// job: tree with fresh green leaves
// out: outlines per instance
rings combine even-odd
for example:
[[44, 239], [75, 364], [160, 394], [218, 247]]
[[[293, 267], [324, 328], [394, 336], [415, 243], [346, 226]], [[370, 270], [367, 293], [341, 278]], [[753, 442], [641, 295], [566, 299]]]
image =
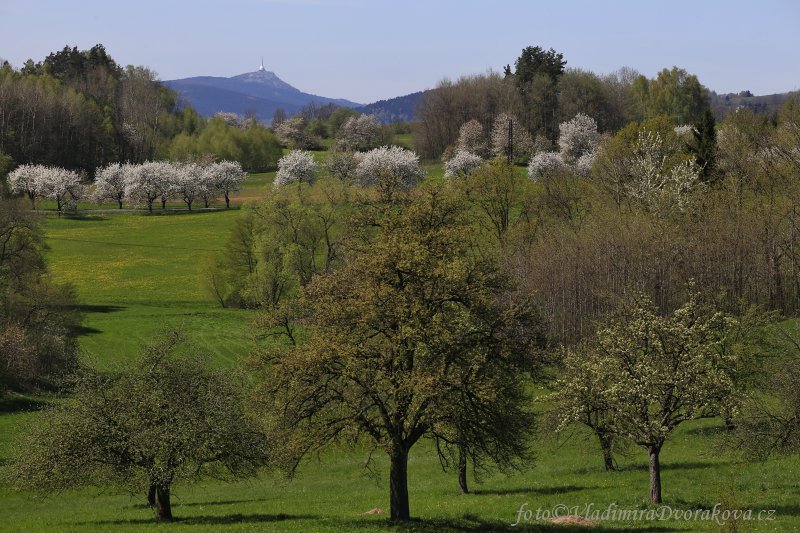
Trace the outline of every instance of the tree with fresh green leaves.
[[297, 463], [301, 457], [336, 440], [356, 443], [365, 439], [389, 456], [390, 520], [405, 523], [410, 517], [407, 469], [410, 451], [423, 436], [435, 439], [446, 458], [445, 447], [462, 447], [473, 457], [490, 461], [503, 468], [514, 468], [525, 457], [533, 415], [525, 406], [527, 373], [537, 367], [533, 352], [541, 322], [531, 303], [516, 297], [509, 279], [492, 259], [476, 255], [475, 240], [464, 202], [438, 186], [417, 189], [390, 202], [368, 201], [356, 213], [348, 240], [343, 246], [346, 261], [341, 267], [314, 278], [302, 293], [306, 315], [305, 341], [260, 354], [264, 376], [254, 398], [264, 413], [270, 436]]
[[604, 429], [621, 438], [627, 439], [647, 450], [650, 479], [649, 499], [654, 503], [662, 503], [660, 454], [671, 433], [685, 421], [712, 416], [731, 408], [739, 401], [735, 370], [740, 357], [746, 357], [735, 346], [739, 330], [737, 320], [701, 303], [693, 291], [685, 304], [667, 316], [660, 315], [650, 300], [644, 297], [598, 330], [593, 349], [581, 352], [569, 358], [565, 373], [557, 380], [553, 402], [560, 407], [562, 428], [573, 422], [584, 422], [596, 412], [602, 412]]
[[596, 352], [598, 346], [587, 339], [576, 346], [565, 348], [562, 353], [561, 364], [562, 378], [556, 382], [556, 393], [552, 396], [553, 406], [547, 418], [555, 425], [556, 433], [563, 433], [567, 427], [565, 421], [576, 422], [586, 427], [597, 437], [603, 457], [605, 471], [613, 471], [617, 469], [614, 454], [615, 448], [619, 446], [621, 440], [613, 431], [613, 410], [605, 398], [604, 392], [613, 384], [611, 372], [597, 373], [591, 370], [591, 362], [597, 357]]
[[18, 488], [49, 493], [73, 487], [118, 485], [147, 496], [155, 507], [157, 520], [172, 520], [170, 496], [173, 484], [208, 476], [231, 480], [252, 476], [266, 463], [267, 443], [258, 425], [245, 414], [243, 399], [244, 383], [228, 372], [210, 369], [206, 355], [186, 345], [180, 332], [168, 331], [163, 337], [146, 348], [131, 373], [108, 376], [91, 375], [79, 378], [75, 393], [62, 404], [44, 411], [33, 426], [17, 442], [10, 477]]
[[490, 233], [497, 244], [505, 244], [509, 229], [528, 214], [523, 207], [523, 200], [525, 188], [524, 180], [516, 174], [513, 165], [501, 158], [497, 158], [484, 163], [467, 174], [459, 185], [469, 203], [478, 211], [477, 220], [478, 225]]

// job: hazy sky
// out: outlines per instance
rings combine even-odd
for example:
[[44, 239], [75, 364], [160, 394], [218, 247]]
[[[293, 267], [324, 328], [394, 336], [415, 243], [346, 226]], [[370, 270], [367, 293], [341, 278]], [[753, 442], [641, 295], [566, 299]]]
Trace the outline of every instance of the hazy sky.
[[28, 58], [38, 61], [67, 44], [85, 49], [102, 42], [118, 63], [149, 66], [164, 80], [200, 75], [230, 76], [257, 69], [263, 54], [265, 67], [301, 90], [329, 97], [342, 97], [364, 103], [433, 87], [441, 78], [485, 71], [513, 62], [525, 45], [537, 45], [562, 51], [570, 66], [606, 73], [627, 65], [652, 78], [659, 69], [676, 65], [698, 75], [701, 82], [719, 93], [748, 89], [757, 95], [800, 89], [800, 1], [718, 1], [530, 1], [496, 0], [491, 2], [444, 0], [412, 1], [356, 0], [229, 0], [216, 2], [200, 0], [0, 0], [0, 56], [18, 67]]

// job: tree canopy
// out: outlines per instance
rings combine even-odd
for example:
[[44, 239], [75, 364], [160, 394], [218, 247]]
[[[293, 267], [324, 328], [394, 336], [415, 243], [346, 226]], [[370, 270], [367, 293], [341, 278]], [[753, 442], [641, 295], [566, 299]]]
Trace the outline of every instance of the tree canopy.
[[541, 325], [538, 313], [529, 301], [516, 299], [510, 281], [493, 260], [476, 254], [464, 203], [440, 188], [422, 188], [400, 203], [373, 202], [361, 206], [343, 250], [348, 260], [339, 268], [313, 279], [302, 291], [309, 322], [306, 341], [282, 350], [263, 354], [264, 378], [257, 397], [268, 420], [271, 436], [296, 459], [336, 439], [355, 440], [363, 437], [390, 456], [390, 519], [401, 522], [409, 519], [407, 466], [409, 451], [423, 436], [433, 438], [444, 447], [461, 445], [480, 463], [484, 457], [504, 468], [514, 467], [525, 454], [533, 416], [525, 406], [525, 374], [537, 368], [533, 351], [540, 339]]

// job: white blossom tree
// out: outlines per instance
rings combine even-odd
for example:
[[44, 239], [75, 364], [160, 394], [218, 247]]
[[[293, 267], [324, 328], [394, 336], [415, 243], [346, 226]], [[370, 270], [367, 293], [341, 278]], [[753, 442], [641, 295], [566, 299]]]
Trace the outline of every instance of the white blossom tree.
[[412, 187], [421, 181], [424, 176], [419, 160], [419, 156], [413, 152], [404, 148], [396, 146], [383, 146], [366, 152], [359, 163], [356, 172], [357, 181], [363, 186], [392, 186], [396, 185], [406, 189]]
[[284, 121], [275, 128], [275, 133], [279, 141], [285, 146], [295, 148], [305, 148], [308, 143], [308, 136], [305, 130], [305, 119], [301, 116], [296, 116]]
[[582, 113], [578, 113], [574, 118], [559, 125], [559, 145], [562, 158], [567, 163], [573, 164], [584, 155], [594, 153], [597, 147], [599, 140], [599, 134], [597, 129], [597, 125], [594, 119]]
[[491, 141], [492, 153], [496, 156], [508, 156], [509, 138], [509, 126], [511, 126], [512, 142], [512, 159], [528, 160], [531, 154], [533, 147], [533, 140], [530, 135], [515, 116], [507, 113], [500, 113], [495, 119], [491, 135]]
[[366, 151], [377, 147], [381, 141], [381, 126], [377, 120], [373, 115], [360, 115], [356, 117], [351, 117], [346, 120], [339, 129], [336, 136], [336, 141], [339, 149], [357, 151]]
[[41, 196], [56, 201], [57, 209], [59, 213], [63, 211], [66, 206], [72, 209], [77, 208], [77, 202], [84, 196], [84, 188], [81, 182], [81, 176], [77, 172], [57, 167], [45, 167], [42, 172], [37, 173], [36, 180], [36, 188]]
[[459, 134], [456, 146], [457, 151], [464, 151], [483, 156], [487, 155], [487, 145], [486, 138], [483, 127], [479, 121], [473, 119], [461, 125], [459, 130]]
[[556, 152], [540, 152], [532, 157], [528, 167], [528, 175], [531, 180], [538, 181], [547, 176], [549, 176], [569, 168], [562, 158], [560, 154]]
[[223, 195], [225, 200], [226, 208], [230, 208], [230, 198], [232, 194], [240, 191], [242, 184], [247, 178], [247, 173], [243, 171], [240, 163], [232, 161], [223, 160], [206, 166], [204, 170], [206, 176], [201, 178], [212, 194], [215, 192]]
[[125, 197], [125, 175], [126, 169], [121, 163], [112, 163], [98, 170], [95, 179], [95, 188], [92, 197], [95, 202], [100, 203], [106, 200], [112, 200], [118, 203], [119, 210], [123, 208], [123, 201]]
[[449, 178], [460, 177], [464, 177], [483, 163], [481, 157], [473, 153], [463, 150], [458, 150], [452, 158], [445, 162], [444, 167], [445, 171], [444, 175]]
[[161, 186], [161, 199], [162, 209], [166, 209], [166, 204], [172, 197], [179, 196], [178, 185], [181, 179], [181, 167], [179, 163], [168, 161], [159, 162], [162, 170], [160, 176]]
[[293, 150], [281, 158], [278, 162], [278, 170], [275, 177], [274, 184], [276, 187], [288, 184], [294, 182], [312, 184], [316, 179], [316, 175], [317, 165], [312, 154], [303, 150]]
[[26, 195], [30, 200], [34, 209], [36, 208], [35, 198], [42, 196], [39, 189], [40, 180], [39, 176], [47, 171], [47, 167], [40, 165], [23, 164], [14, 169], [8, 176], [8, 182], [12, 193]]
[[147, 207], [149, 212], [152, 212], [153, 202], [164, 194], [164, 187], [167, 177], [171, 175], [172, 171], [170, 163], [162, 162], [146, 162], [140, 165], [126, 165], [124, 174], [125, 190], [125, 197], [137, 202], [144, 203]]
[[559, 152], [539, 150], [538, 146], [543, 148], [547, 144], [541, 140], [537, 139], [537, 145], [528, 167], [528, 175], [532, 180], [537, 181], [545, 177], [565, 170], [581, 176], [589, 176], [599, 141], [599, 136], [595, 119], [579, 112], [573, 119], [563, 122], [559, 125]]
[[192, 163], [185, 164], [181, 163], [173, 163], [172, 179], [174, 180], [171, 188], [179, 198], [181, 198], [187, 205], [191, 212], [194, 201], [203, 194], [205, 185], [201, 168], [197, 165]]

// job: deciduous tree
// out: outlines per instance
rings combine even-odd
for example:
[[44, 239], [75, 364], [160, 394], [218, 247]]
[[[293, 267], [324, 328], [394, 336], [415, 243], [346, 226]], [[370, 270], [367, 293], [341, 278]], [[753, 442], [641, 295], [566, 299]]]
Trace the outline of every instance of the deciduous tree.
[[525, 453], [532, 415], [524, 406], [526, 372], [534, 368], [532, 332], [538, 332], [538, 316], [528, 302], [512, 299], [509, 282], [494, 262], [475, 256], [464, 204], [445, 194], [441, 188], [427, 188], [413, 193], [411, 202], [373, 203], [362, 207], [346, 250], [347, 262], [340, 268], [315, 278], [302, 292], [309, 311], [308, 339], [281, 351], [263, 354], [264, 378], [256, 399], [264, 408], [272, 434], [289, 454], [298, 457], [338, 439], [357, 441], [363, 437], [389, 456], [390, 519], [399, 523], [410, 519], [407, 470], [410, 450], [425, 435], [445, 445], [462, 446], [479, 456], [491, 458], [503, 467], [513, 467]]
[[245, 415], [242, 394], [243, 385], [228, 373], [210, 369], [204, 357], [194, 349], [186, 348], [179, 333], [172, 331], [146, 349], [131, 373], [112, 377], [90, 376], [81, 379], [73, 397], [63, 405], [45, 411], [34, 426], [18, 441], [11, 475], [18, 488], [49, 492], [79, 486], [102, 486], [117, 484], [136, 492], [152, 495], [157, 520], [172, 520], [170, 491], [176, 482], [195, 479], [205, 475], [231, 479], [252, 476], [266, 460], [266, 441], [258, 426]]

